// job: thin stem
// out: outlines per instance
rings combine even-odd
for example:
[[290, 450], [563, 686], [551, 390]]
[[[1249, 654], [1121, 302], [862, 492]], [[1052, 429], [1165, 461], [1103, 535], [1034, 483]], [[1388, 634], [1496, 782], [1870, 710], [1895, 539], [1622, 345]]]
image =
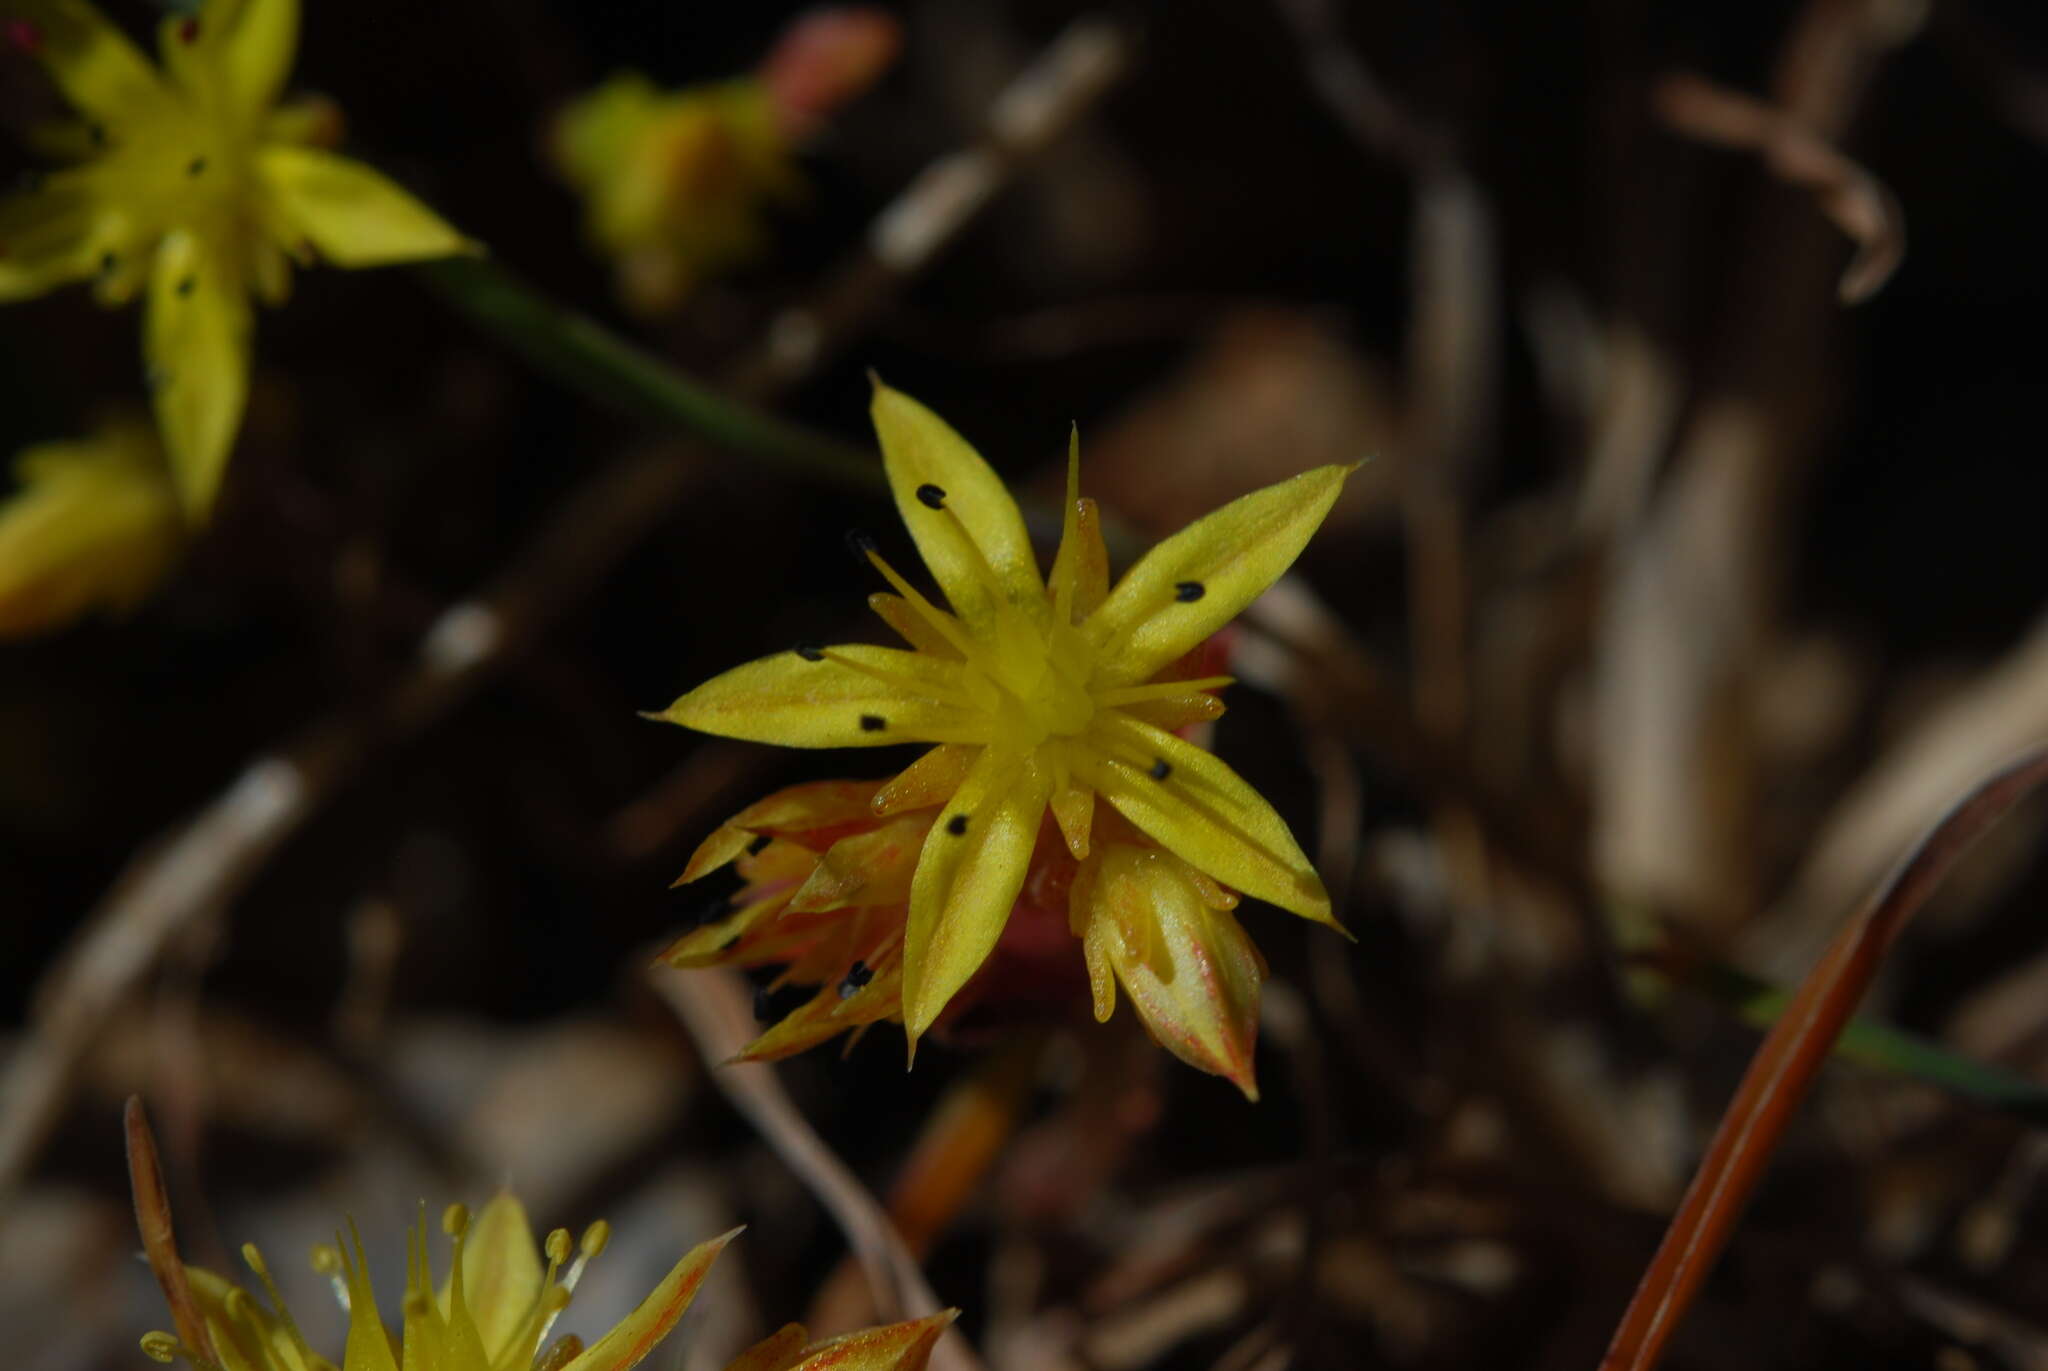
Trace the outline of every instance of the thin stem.
[[556, 305], [500, 265], [486, 258], [449, 258], [421, 265], [416, 270], [441, 299], [538, 368], [602, 405], [652, 423], [671, 427], [786, 468], [789, 472], [867, 490], [880, 490], [886, 485], [880, 464], [862, 449], [741, 403], [690, 377], [581, 314]]

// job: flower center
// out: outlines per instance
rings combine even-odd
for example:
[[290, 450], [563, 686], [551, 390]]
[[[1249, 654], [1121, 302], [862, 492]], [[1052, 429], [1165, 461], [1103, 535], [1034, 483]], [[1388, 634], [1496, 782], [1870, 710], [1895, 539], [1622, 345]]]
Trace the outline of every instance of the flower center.
[[1056, 623], [1044, 628], [1013, 621], [999, 621], [995, 642], [984, 661], [970, 661], [963, 673], [968, 698], [992, 722], [992, 742], [1020, 750], [1034, 749], [1053, 737], [1073, 737], [1085, 731], [1098, 708], [1087, 687], [1095, 664], [1095, 650], [1073, 626]]

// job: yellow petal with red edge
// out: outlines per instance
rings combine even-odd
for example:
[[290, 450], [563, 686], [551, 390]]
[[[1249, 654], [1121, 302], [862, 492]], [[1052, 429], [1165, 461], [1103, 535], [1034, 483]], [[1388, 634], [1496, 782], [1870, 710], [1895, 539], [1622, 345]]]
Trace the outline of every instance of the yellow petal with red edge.
[[0, 637], [21, 636], [57, 627], [96, 607], [121, 612], [143, 598], [169, 569], [184, 539], [177, 497], [154, 433], [145, 422], [123, 421], [108, 425], [86, 440], [45, 444], [25, 451], [15, 463], [19, 489], [0, 506]]
[[788, 836], [868, 819], [878, 782], [827, 781], [796, 785], [771, 794], [728, 819], [697, 848], [675, 886], [696, 881], [734, 860], [763, 834]]
[[786, 1371], [799, 1359], [808, 1340], [807, 1330], [800, 1324], [790, 1323], [748, 1349], [726, 1367], [724, 1371]]
[[343, 1366], [349, 1371], [398, 1371], [369, 1277], [359, 1235], [351, 1222], [349, 1245], [342, 1250], [344, 1280], [349, 1292], [349, 1325], [344, 1348]]
[[686, 693], [656, 717], [707, 733], [745, 740], [809, 748], [877, 746], [913, 741], [951, 741], [971, 726], [971, 718], [958, 704], [961, 666], [897, 649], [852, 645], [823, 650], [831, 655], [819, 661], [793, 650], [737, 667]]
[[1336, 927], [1326, 889], [1284, 822], [1258, 792], [1215, 756], [1151, 725], [1106, 710], [1090, 728], [1091, 754], [1078, 751], [1088, 779], [1121, 814], [1167, 849], [1226, 885], [1311, 919]]
[[0, 199], [0, 303], [32, 298], [59, 286], [83, 279], [98, 269], [102, 249], [96, 231], [100, 221], [100, 211], [86, 178], [77, 172], [57, 172], [38, 189]]
[[842, 997], [839, 985], [827, 984], [812, 998], [746, 1046], [733, 1061], [776, 1061], [804, 1052], [846, 1032], [901, 1015], [901, 965], [876, 972], [874, 979], [851, 996]]
[[[790, 895], [809, 870], [808, 866], [794, 877], [773, 883], [768, 894], [745, 903], [732, 914], [682, 936], [663, 951], [660, 959], [676, 967], [703, 967], [735, 961], [752, 962], [752, 948], [734, 948], [740, 940], [782, 912]], [[791, 857], [813, 865], [817, 857], [790, 843], [771, 844], [764, 856]]]
[[941, 804], [955, 793], [980, 755], [981, 749], [973, 745], [949, 744], [932, 749], [880, 788], [872, 803], [877, 815], [889, 815], [908, 809]]
[[1237, 499], [1153, 547], [1127, 573], [1084, 625], [1084, 631], [1104, 655], [1097, 684], [1124, 685], [1146, 680], [1235, 617], [1292, 565], [1333, 504], [1353, 467], [1332, 465], [1319, 468]]
[[810, 1347], [788, 1371], [922, 1371], [938, 1339], [958, 1316], [958, 1310], [946, 1310], [926, 1318], [859, 1330]]
[[[524, 1206], [508, 1191], [501, 1191], [489, 1201], [468, 1230], [462, 1247], [461, 1268], [464, 1299], [484, 1349], [492, 1365], [501, 1364], [514, 1339], [522, 1333], [545, 1278], [540, 1253]], [[445, 1317], [451, 1307], [453, 1272], [440, 1291], [439, 1302]]]
[[905, 939], [904, 1014], [912, 1045], [979, 968], [1000, 937], [1022, 884], [1048, 798], [1049, 780], [1029, 756], [987, 747], [929, 832], [913, 881]]
[[956, 613], [972, 626], [987, 620], [999, 602], [1033, 607], [1043, 602], [1044, 586], [1021, 514], [999, 477], [961, 436], [921, 403], [877, 381], [870, 409], [897, 507], [925, 562]]
[[481, 250], [405, 190], [362, 163], [309, 147], [274, 144], [263, 147], [258, 155], [259, 172], [290, 230], [315, 248], [326, 260], [343, 267], [360, 268], [473, 253]]
[[568, 1363], [562, 1371], [626, 1371], [640, 1362], [670, 1332], [686, 1310], [719, 1253], [741, 1230], [737, 1228], [694, 1248], [684, 1256], [656, 1288], [626, 1319]]
[[1102, 961], [1110, 965], [1154, 1039], [1188, 1064], [1233, 1081], [1252, 1101], [1257, 1099], [1253, 1057], [1264, 968], [1258, 954], [1231, 913], [1210, 905], [1193, 873], [1179, 859], [1167, 853], [1118, 844], [1107, 848], [1089, 894], [1089, 920], [1085, 941], [1091, 974]]
[[852, 834], [837, 841], [823, 854], [807, 881], [790, 900], [790, 909], [799, 912], [821, 912], [850, 907], [899, 903], [908, 898], [921, 847], [932, 821], [930, 814], [899, 817], [870, 832]]
[[184, 230], [168, 233], [159, 247], [150, 274], [144, 337], [154, 407], [168, 460], [189, 517], [200, 518], [210, 509], [239, 427], [248, 395], [252, 317], [245, 283], [223, 253]]
[[30, 25], [24, 32], [29, 49], [39, 57], [66, 98], [77, 110], [109, 126], [144, 118], [150, 106], [163, 102], [168, 96], [155, 68], [125, 34], [85, 0], [14, 0], [5, 7], [6, 17]]

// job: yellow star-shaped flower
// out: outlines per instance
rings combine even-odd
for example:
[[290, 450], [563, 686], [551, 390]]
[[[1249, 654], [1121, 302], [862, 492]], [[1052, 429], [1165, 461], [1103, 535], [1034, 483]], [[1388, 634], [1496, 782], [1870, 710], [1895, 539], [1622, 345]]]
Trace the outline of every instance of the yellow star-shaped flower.
[[[685, 1314], [715, 1260], [738, 1229], [689, 1250], [631, 1315], [587, 1346], [574, 1335], [548, 1340], [587, 1263], [605, 1247], [610, 1229], [602, 1221], [589, 1227], [579, 1245], [559, 1228], [537, 1245], [521, 1203], [509, 1193], [499, 1193], [474, 1221], [462, 1205], [449, 1206], [441, 1224], [454, 1243], [449, 1276], [435, 1288], [424, 1224], [411, 1234], [399, 1338], [386, 1333], [359, 1243], [316, 1250], [314, 1263], [331, 1276], [350, 1319], [339, 1371], [628, 1371], [652, 1352]], [[232, 1282], [200, 1267], [184, 1268], [191, 1299], [177, 1333], [153, 1332], [141, 1341], [146, 1354], [161, 1362], [187, 1361], [198, 1371], [338, 1371], [305, 1341], [258, 1249], [247, 1244], [242, 1253], [269, 1298], [269, 1308]], [[923, 1371], [932, 1347], [958, 1311], [947, 1311], [927, 1318], [862, 1330], [814, 1345], [794, 1323], [743, 1353], [727, 1371]]]
[[249, 381], [253, 296], [274, 306], [288, 295], [291, 267], [321, 258], [343, 267], [366, 267], [470, 252], [474, 246], [406, 192], [361, 163], [310, 146], [332, 122], [310, 106], [277, 103], [297, 44], [298, 0], [207, 0], [195, 14], [162, 20], [159, 68], [85, 0], [0, 0], [0, 24], [14, 47], [41, 60], [78, 118], [36, 131], [39, 147], [66, 164], [0, 204], [0, 302], [33, 297], [65, 283], [90, 280], [98, 300], [111, 306], [144, 296], [144, 353], [158, 425], [187, 512], [197, 518], [210, 507], [242, 417]]
[[870, 602], [912, 648], [803, 646], [729, 671], [681, 697], [659, 717], [711, 734], [802, 747], [850, 747], [912, 742], [938, 745], [873, 796], [877, 815], [943, 804], [922, 846], [910, 886], [901, 1000], [911, 1047], [989, 955], [1016, 900], [1048, 807], [1075, 859], [1086, 859], [1098, 795], [1146, 836], [1219, 883], [1334, 927], [1325, 888], [1278, 813], [1225, 763], [1170, 731], [1204, 711], [1227, 678], [1161, 679], [1163, 673], [1248, 605], [1292, 563], [1334, 503], [1350, 467], [1325, 466], [1238, 499], [1154, 547], [1111, 589], [1094, 505], [1078, 496], [1078, 450], [1070, 458], [1062, 541], [1049, 575], [1042, 578], [1019, 510], [993, 471], [954, 430], [916, 401], [877, 382], [872, 411], [896, 505], [952, 610], [937, 607], [865, 546], [864, 553], [896, 590]]

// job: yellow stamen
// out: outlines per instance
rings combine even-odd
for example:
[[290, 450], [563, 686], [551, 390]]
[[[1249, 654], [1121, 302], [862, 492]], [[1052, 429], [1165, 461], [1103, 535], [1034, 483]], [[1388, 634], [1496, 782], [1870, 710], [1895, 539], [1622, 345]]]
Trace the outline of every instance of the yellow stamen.
[[263, 1286], [273, 1310], [304, 1365], [311, 1366], [318, 1364], [318, 1360], [303, 1336], [266, 1264], [259, 1250], [254, 1243], [245, 1243], [241, 1250], [241, 1256]]
[[345, 1277], [345, 1266], [339, 1249], [331, 1244], [315, 1244], [310, 1255], [310, 1263], [314, 1271], [327, 1276], [337, 1304], [343, 1314], [351, 1313], [351, 1300]]
[[940, 610], [918, 591], [873, 549], [867, 549], [864, 554], [870, 562], [900, 596], [959, 652], [970, 661], [975, 659], [978, 645], [962, 630], [954, 617]]
[[180, 1355], [187, 1355], [178, 1339], [171, 1333], [158, 1330], [144, 1334], [140, 1341], [141, 1350], [152, 1360], [164, 1364], [170, 1364], [176, 1361]]
[[881, 682], [910, 695], [934, 700], [963, 709], [971, 708], [966, 699], [935, 688], [927, 682], [857, 661], [829, 648], [818, 648], [818, 655], [843, 667]]

